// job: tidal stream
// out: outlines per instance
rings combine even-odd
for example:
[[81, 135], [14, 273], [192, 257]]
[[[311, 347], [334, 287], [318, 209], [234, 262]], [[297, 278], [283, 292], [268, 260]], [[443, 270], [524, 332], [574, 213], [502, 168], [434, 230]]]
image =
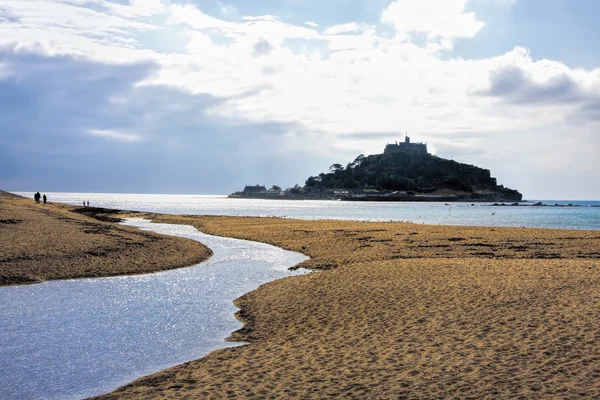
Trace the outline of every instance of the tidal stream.
[[124, 224], [155, 232], [199, 240], [214, 251], [212, 259], [195, 266], [145, 275], [56, 281], [24, 286], [0, 287], [0, 397], [4, 399], [78, 399], [105, 393], [138, 378], [203, 356], [217, 349], [241, 344], [225, 342], [225, 338], [243, 325], [233, 317], [237, 310], [232, 302], [239, 296], [275, 279], [306, 273], [306, 269], [289, 272], [288, 268], [308, 259], [303, 255], [265, 244], [203, 234], [190, 226], [152, 223], [142, 219], [129, 219]]

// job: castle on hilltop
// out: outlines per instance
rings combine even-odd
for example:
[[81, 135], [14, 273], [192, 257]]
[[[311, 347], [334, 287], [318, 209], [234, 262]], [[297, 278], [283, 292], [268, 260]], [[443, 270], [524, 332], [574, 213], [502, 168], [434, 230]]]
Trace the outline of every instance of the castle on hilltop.
[[427, 146], [424, 142], [414, 143], [409, 142], [411, 137], [405, 136], [405, 141], [400, 143], [396, 142], [395, 144], [387, 144], [384, 151], [384, 154], [393, 153], [407, 153], [405, 154], [420, 156], [429, 154], [427, 150]]

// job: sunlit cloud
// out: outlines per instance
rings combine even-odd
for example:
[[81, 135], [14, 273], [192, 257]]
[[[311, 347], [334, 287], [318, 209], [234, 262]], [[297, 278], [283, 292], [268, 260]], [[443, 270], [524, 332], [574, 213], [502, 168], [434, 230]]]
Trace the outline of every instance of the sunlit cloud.
[[[438, 147], [473, 158], [486, 152], [492, 136], [546, 130], [550, 136], [577, 123], [588, 126], [579, 134], [586, 136], [600, 121], [600, 69], [573, 68], [558, 60], [535, 60], [527, 49], [520, 47], [487, 57], [463, 59], [451, 53], [457, 42], [477, 37], [487, 25], [483, 17], [470, 10], [469, 5], [475, 3], [512, 7], [515, 0], [394, 0], [376, 13], [377, 21], [345, 21], [330, 25], [310, 21], [310, 14], [294, 24], [277, 15], [245, 15], [229, 2], [216, 2], [212, 15], [198, 5], [160, 0], [137, 0], [119, 4], [104, 0], [3, 0], [0, 10], [0, 47], [13, 54], [37, 54], [43, 57], [69, 56], [76, 61], [120, 65], [151, 62], [152, 70], [126, 83], [133, 88], [165, 88], [190, 95], [219, 99], [203, 108], [202, 113], [223, 125], [276, 126], [277, 149], [324, 153], [335, 159], [359, 153], [379, 152], [392, 133], [415, 132], [420, 139], [438, 141]], [[126, 126], [96, 124], [84, 131], [87, 136], [125, 143], [147, 143], [145, 132]], [[112, 94], [108, 103], [131, 108], [130, 92]], [[0, 61], [0, 81], [20, 76], [9, 63]], [[484, 134], [484, 139], [468, 139], [458, 144], [451, 141], [455, 132]], [[165, 119], [185, 104], [161, 105]], [[494, 150], [512, 152], [511, 144], [498, 140]], [[207, 132], [185, 126], [190, 135]], [[195, 124], [191, 113], [178, 117]], [[139, 111], [140, 122], [154, 119]], [[566, 159], [575, 161], [575, 155], [565, 154]]]
[[457, 38], [467, 38], [475, 36], [485, 24], [472, 12], [466, 12], [465, 8], [468, 0], [395, 0], [382, 12], [381, 19], [383, 23], [391, 24], [395, 28], [399, 35], [407, 35], [411, 33], [424, 33], [428, 40], [440, 40], [445, 47], [451, 47], [452, 39]]
[[142, 140], [142, 136], [135, 134], [114, 130], [108, 130], [92, 129], [87, 132], [92, 135], [101, 137], [122, 142], [138, 142]]

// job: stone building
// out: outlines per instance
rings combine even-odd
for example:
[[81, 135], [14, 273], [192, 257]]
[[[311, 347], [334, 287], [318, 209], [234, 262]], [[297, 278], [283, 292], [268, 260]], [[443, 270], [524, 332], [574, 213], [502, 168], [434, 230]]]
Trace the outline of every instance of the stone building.
[[391, 153], [403, 153], [420, 156], [429, 154], [427, 150], [427, 145], [421, 142], [417, 143], [410, 143], [410, 137], [406, 136], [404, 142], [392, 144], [387, 144], [384, 151], [384, 154]]
[[248, 194], [252, 193], [256, 194], [257, 193], [266, 191], [266, 187], [264, 185], [260, 185], [256, 184], [258, 185], [246, 185], [243, 191], [244, 194]]

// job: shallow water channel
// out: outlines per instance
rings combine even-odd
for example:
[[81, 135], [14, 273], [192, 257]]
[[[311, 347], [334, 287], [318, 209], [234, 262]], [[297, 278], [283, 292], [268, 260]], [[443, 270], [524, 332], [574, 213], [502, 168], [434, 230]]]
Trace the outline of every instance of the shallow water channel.
[[139, 377], [203, 356], [216, 349], [238, 345], [223, 340], [243, 325], [233, 317], [237, 310], [231, 301], [262, 284], [279, 278], [305, 273], [307, 270], [291, 271], [287, 268], [308, 259], [303, 255], [260, 243], [206, 235], [189, 226], [152, 223], [142, 219], [128, 219], [125, 224], [160, 233], [185, 237], [200, 241], [213, 250], [214, 254], [210, 260], [192, 267], [138, 276], [54, 281], [33, 285], [0, 288], [0, 398], [8, 399], [77, 399], [108, 392]]

